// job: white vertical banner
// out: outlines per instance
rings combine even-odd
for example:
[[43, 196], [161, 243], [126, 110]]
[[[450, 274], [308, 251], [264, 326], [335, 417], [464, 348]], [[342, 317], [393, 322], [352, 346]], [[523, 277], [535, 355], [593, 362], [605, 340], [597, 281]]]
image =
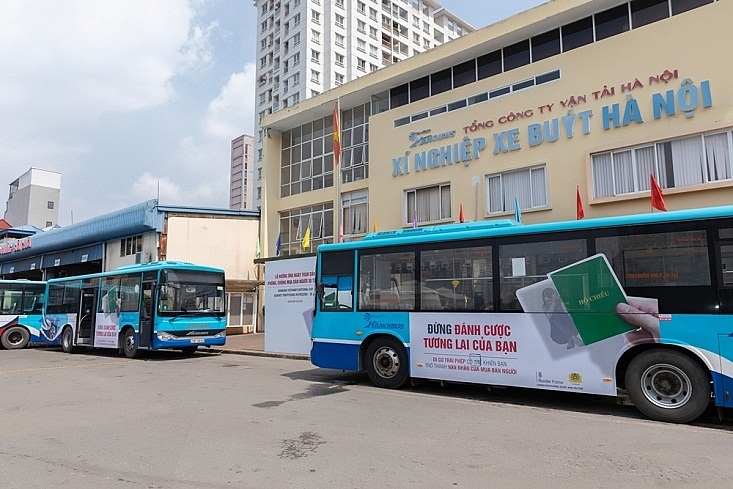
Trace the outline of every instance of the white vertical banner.
[[265, 265], [265, 351], [272, 352], [302, 354], [309, 354], [311, 345], [311, 327], [315, 301], [315, 278], [316, 256], [269, 261]]

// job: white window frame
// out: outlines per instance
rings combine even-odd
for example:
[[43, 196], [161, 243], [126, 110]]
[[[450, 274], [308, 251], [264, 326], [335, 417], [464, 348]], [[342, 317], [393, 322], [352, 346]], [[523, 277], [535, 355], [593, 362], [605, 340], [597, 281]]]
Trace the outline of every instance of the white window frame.
[[484, 183], [486, 199], [485, 206], [487, 215], [505, 214], [516, 211], [515, 204], [518, 200], [520, 206], [520, 210], [544, 208], [549, 207], [549, 198], [547, 176], [547, 169], [545, 164], [485, 175]]
[[678, 138], [591, 154], [591, 170], [594, 199], [603, 199], [648, 192], [650, 188], [650, 174], [654, 175], [661, 188], [674, 188], [697, 187], [715, 182], [733, 182], [733, 132], [729, 129], [701, 134], [683, 136]]
[[404, 191], [404, 207], [405, 226], [412, 226], [415, 215], [417, 224], [425, 223], [438, 222], [450, 220], [452, 216], [452, 207], [451, 182], [445, 182], [431, 186], [411, 189]]
[[343, 192], [341, 202], [341, 213], [344, 236], [362, 235], [366, 234], [369, 230], [368, 199], [368, 190], [367, 189], [344, 193]]

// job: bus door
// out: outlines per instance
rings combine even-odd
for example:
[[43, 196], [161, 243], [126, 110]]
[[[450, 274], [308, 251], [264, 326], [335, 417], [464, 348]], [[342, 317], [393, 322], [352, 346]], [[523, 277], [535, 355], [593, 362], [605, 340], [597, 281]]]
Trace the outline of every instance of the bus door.
[[151, 344], [152, 332], [153, 300], [154, 282], [143, 282], [142, 287], [142, 299], [140, 313], [139, 336], [139, 348], [149, 348]]
[[[720, 239], [716, 241], [717, 264], [719, 275], [718, 301], [720, 314], [733, 314], [733, 229], [720, 229]], [[722, 392], [722, 398], [718, 400], [726, 407], [733, 407], [733, 381], [729, 380], [733, 377], [733, 369], [728, 362], [721, 362], [722, 385], [716, 385], [716, 391]], [[719, 335], [719, 346], [721, 356], [725, 358], [733, 358], [733, 325], [732, 330]]]
[[[717, 244], [717, 252], [719, 260], [718, 265], [721, 276], [719, 290], [719, 313], [724, 314], [729, 314], [733, 313], [733, 239], [721, 239]], [[725, 231], [732, 231], [723, 229], [720, 231], [723, 236]]]
[[83, 287], [81, 290], [81, 296], [79, 316], [77, 344], [93, 344], [93, 337], [95, 325], [97, 302], [97, 297], [98, 287]]

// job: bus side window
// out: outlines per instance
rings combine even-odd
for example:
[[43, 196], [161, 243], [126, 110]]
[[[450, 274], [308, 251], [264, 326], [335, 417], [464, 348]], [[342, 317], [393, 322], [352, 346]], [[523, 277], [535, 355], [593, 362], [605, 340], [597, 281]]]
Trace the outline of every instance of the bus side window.
[[379, 253], [360, 256], [359, 265], [360, 287], [359, 295], [360, 301], [359, 310], [415, 310], [415, 298], [416, 294], [415, 279], [415, 251], [408, 250], [385, 253]]
[[516, 294], [518, 290], [533, 284], [547, 279], [547, 274], [588, 257], [586, 239], [574, 239], [528, 242], [512, 244], [503, 244], [499, 246], [500, 285], [500, 306], [502, 311], [523, 311]]
[[350, 276], [327, 276], [322, 278], [321, 284], [322, 288], [321, 310], [353, 310], [353, 278]]
[[347, 252], [341, 252], [321, 253], [320, 258], [320, 278], [318, 282], [318, 294], [320, 301], [320, 311], [352, 311], [354, 307], [353, 289], [354, 279], [354, 251]]

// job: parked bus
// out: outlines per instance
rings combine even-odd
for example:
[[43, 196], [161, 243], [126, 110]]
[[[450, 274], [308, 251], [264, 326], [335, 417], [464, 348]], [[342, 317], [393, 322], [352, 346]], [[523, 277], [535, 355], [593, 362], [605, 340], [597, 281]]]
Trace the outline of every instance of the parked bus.
[[129, 358], [134, 358], [139, 350], [177, 349], [192, 355], [199, 346], [225, 345], [226, 336], [224, 270], [179, 262], [156, 262], [146, 264], [121, 267], [113, 271], [72, 277], [51, 279], [47, 281], [44, 317], [46, 335], [52, 344], [60, 344], [64, 352], [72, 353], [77, 347], [117, 348]]
[[0, 343], [6, 349], [21, 349], [32, 343], [42, 342], [41, 332], [42, 322], [42, 310], [44, 298], [45, 282], [21, 280], [0, 280]]
[[384, 388], [400, 388], [412, 378], [534, 388], [616, 396], [622, 388], [638, 409], [652, 419], [686, 423], [699, 417], [713, 401], [717, 407], [733, 406], [733, 206], [527, 225], [510, 220], [495, 220], [373, 233], [359, 241], [318, 246], [316, 307], [312, 325], [311, 361], [315, 366], [346, 370], [365, 370], [373, 383]]

